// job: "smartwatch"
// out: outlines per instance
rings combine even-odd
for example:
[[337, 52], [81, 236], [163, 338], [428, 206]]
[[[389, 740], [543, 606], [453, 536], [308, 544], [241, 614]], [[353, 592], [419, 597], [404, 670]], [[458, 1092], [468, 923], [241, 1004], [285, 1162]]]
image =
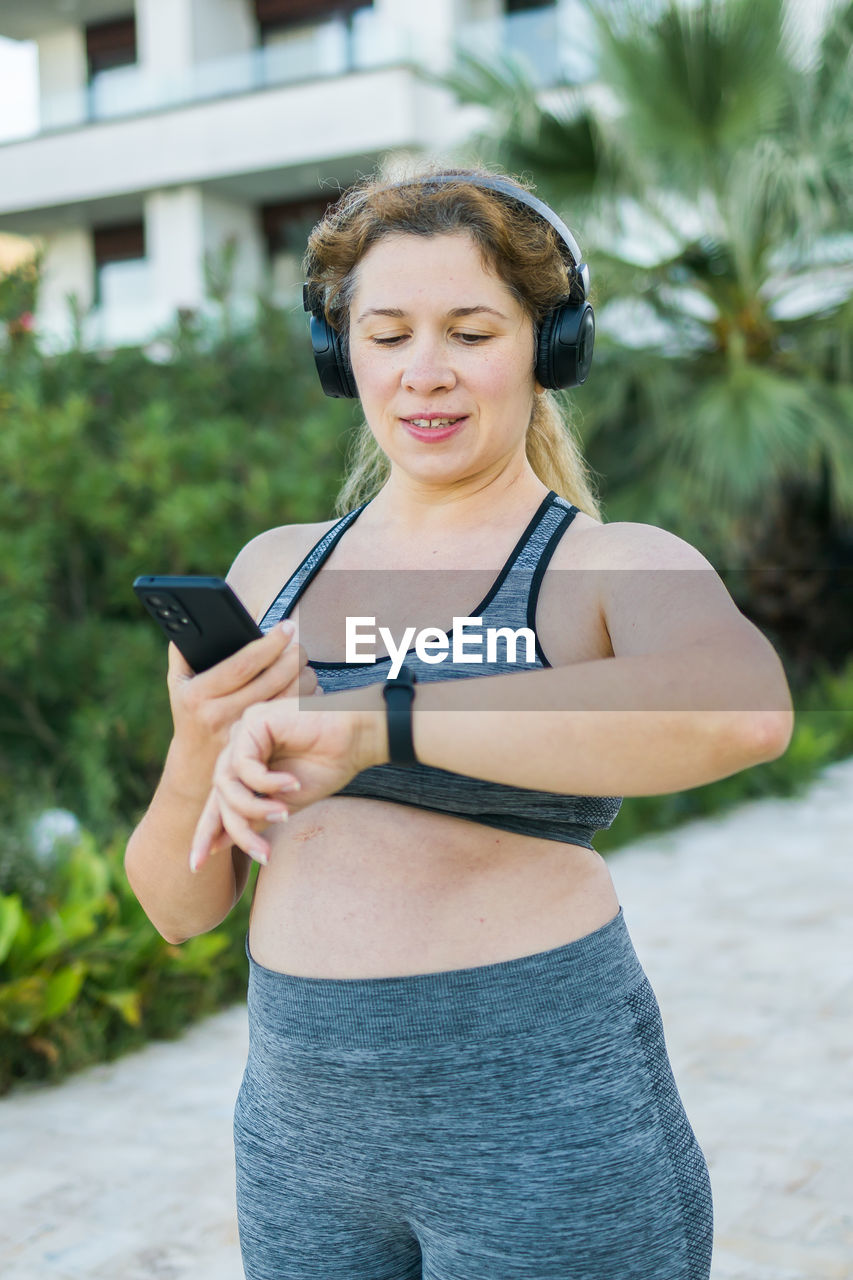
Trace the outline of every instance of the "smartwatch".
[[410, 768], [418, 763], [414, 749], [412, 726], [412, 705], [415, 694], [416, 675], [412, 668], [402, 665], [396, 677], [387, 677], [382, 692], [386, 705], [389, 754], [389, 763]]

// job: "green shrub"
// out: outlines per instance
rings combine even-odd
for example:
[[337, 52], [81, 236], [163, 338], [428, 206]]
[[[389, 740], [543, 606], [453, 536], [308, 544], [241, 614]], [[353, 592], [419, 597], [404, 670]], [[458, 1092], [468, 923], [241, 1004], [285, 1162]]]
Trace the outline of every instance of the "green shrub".
[[133, 823], [155, 787], [168, 742], [170, 719], [165, 684], [166, 646], [131, 591], [132, 579], [143, 573], [199, 573], [224, 575], [240, 547], [262, 529], [329, 516], [344, 465], [344, 448], [353, 406], [325, 398], [307, 356], [304, 320], [267, 306], [254, 329], [225, 335], [196, 321], [182, 321], [170, 337], [171, 360], [160, 363], [132, 347], [104, 356], [75, 349], [52, 357], [39, 352], [31, 336], [0, 355], [0, 593], [4, 630], [0, 656], [0, 812], [4, 812], [34, 770], [46, 778], [51, 800], [75, 813], [104, 840], [118, 819]]
[[100, 852], [91, 836], [86, 833], [59, 863], [54, 884], [44, 898], [26, 902], [20, 892], [0, 894], [0, 1094], [22, 1080], [59, 1080], [72, 1070], [99, 1061], [112, 1059], [152, 1038], [177, 1036], [195, 1018], [239, 998], [245, 991], [248, 971], [243, 942], [248, 923], [249, 891], [220, 928], [176, 946], [165, 942], [150, 924], [129, 887], [123, 867], [124, 837]]

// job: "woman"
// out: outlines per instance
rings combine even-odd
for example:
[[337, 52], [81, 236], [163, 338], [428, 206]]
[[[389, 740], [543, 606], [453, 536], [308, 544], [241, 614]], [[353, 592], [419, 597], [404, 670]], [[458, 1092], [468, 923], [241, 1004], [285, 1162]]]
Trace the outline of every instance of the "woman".
[[[545, 384], [555, 385], [542, 337], [555, 348], [554, 309], [585, 310], [586, 278], [559, 227], [514, 180], [444, 170], [395, 184], [367, 178], [342, 198], [311, 234], [305, 266], [316, 313], [314, 347], [325, 384], [331, 360], [337, 394], [359, 393], [369, 438], [345, 490], [342, 520], [273, 529], [252, 540], [235, 560], [229, 579], [268, 634], [198, 677], [169, 649], [175, 733], [157, 795], [127, 848], [127, 870], [142, 904], [164, 937], [176, 942], [216, 926], [242, 894], [253, 858], [260, 863], [248, 939], [251, 1049], [235, 1113], [240, 1238], [248, 1280], [346, 1276], [348, 1280], [700, 1280], [710, 1273], [712, 1210], [707, 1168], [672, 1078], [656, 999], [634, 951], [610, 875], [590, 838], [613, 821], [623, 795], [658, 794], [701, 785], [782, 754], [792, 731], [788, 688], [774, 649], [739, 612], [712, 568], [696, 549], [655, 526], [601, 523], [578, 455]], [[440, 640], [454, 618], [519, 633], [454, 655]], [[362, 642], [356, 663], [343, 642], [347, 618]], [[390, 687], [401, 656], [418, 683]]]

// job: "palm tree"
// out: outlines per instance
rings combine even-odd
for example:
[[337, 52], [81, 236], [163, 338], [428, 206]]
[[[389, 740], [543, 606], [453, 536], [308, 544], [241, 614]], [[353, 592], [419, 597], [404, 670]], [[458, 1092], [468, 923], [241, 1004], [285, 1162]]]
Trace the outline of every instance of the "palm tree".
[[[853, 565], [853, 392], [850, 385], [853, 319], [853, 237], [849, 233], [853, 191], [853, 2], [835, 9], [822, 32], [816, 57], [804, 64], [785, 22], [781, 0], [661, 0], [654, 15], [638, 0], [586, 0], [597, 49], [594, 78], [542, 94], [511, 55], [489, 63], [461, 51], [447, 83], [461, 101], [489, 108], [490, 126], [464, 146], [464, 158], [481, 158], [533, 176], [541, 195], [563, 212], [593, 262], [599, 321], [597, 369], [579, 397], [585, 452], [608, 482], [608, 518], [660, 524], [699, 544], [714, 563], [729, 566], [729, 588], [744, 610], [792, 655], [803, 648], [802, 618], [807, 600], [824, 654], [849, 654], [853, 600], [836, 595], [846, 567]], [[839, 574], [822, 583], [820, 572], [836, 563]], [[814, 657], [815, 635], [809, 630], [805, 650]]]

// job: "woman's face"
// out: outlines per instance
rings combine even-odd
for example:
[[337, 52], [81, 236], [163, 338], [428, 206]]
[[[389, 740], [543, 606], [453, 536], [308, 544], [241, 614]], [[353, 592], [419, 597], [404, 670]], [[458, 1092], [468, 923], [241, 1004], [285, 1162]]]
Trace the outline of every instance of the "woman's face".
[[365, 417], [376, 439], [392, 463], [428, 485], [498, 472], [524, 456], [524, 442], [535, 391], [543, 389], [534, 380], [534, 335], [532, 322], [501, 279], [484, 266], [478, 246], [466, 232], [426, 237], [404, 233], [387, 236], [372, 246], [359, 263], [350, 317], [350, 352], [352, 367]]

